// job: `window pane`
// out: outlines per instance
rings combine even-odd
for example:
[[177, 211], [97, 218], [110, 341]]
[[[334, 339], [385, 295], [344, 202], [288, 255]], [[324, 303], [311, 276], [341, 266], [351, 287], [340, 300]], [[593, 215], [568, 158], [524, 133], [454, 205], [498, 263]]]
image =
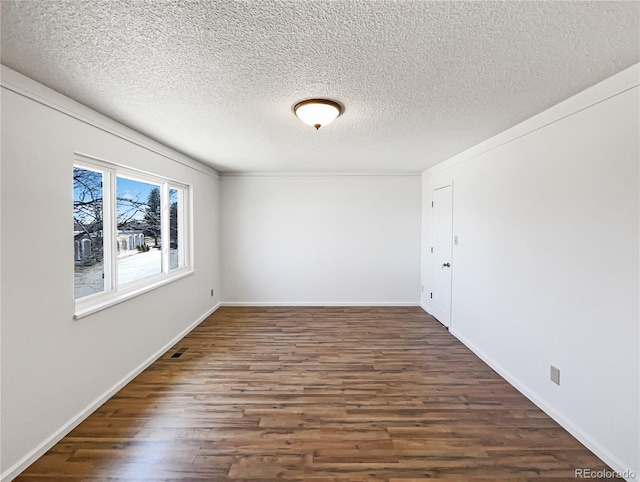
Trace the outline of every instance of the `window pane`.
[[180, 267], [180, 245], [181, 241], [179, 238], [179, 204], [178, 189], [169, 189], [169, 202], [170, 244], [169, 257], [170, 255], [170, 269], [175, 269]]
[[121, 285], [162, 272], [161, 239], [161, 203], [160, 186], [133, 180], [117, 176], [116, 196], [117, 202], [117, 237], [116, 241], [117, 255], [118, 284]]
[[103, 177], [102, 173], [90, 170], [73, 167], [74, 212], [74, 298], [79, 298], [104, 291], [103, 225], [103, 191], [102, 187]]

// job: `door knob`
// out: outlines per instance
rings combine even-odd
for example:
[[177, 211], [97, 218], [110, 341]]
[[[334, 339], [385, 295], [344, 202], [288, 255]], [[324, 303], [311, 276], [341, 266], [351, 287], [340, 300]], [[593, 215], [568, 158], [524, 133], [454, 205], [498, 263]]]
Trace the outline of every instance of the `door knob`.
[[441, 266], [446, 267], [450, 267], [450, 263], [446, 262], [448, 263], [445, 263]]

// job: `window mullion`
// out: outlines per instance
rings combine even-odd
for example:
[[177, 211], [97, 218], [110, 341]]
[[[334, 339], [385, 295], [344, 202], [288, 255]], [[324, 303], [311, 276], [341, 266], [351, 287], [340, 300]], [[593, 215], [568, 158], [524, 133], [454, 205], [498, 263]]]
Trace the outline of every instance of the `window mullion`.
[[169, 209], [169, 187], [167, 182], [163, 182], [161, 188], [161, 242], [162, 264], [162, 272], [166, 274], [169, 273], [170, 267], [170, 232]]
[[111, 273], [113, 284], [113, 289], [118, 290], [119, 285], [117, 268], [118, 264], [117, 255], [118, 255], [117, 244], [118, 229], [117, 222], [117, 171], [113, 170], [112, 169], [110, 177], [111, 182], [110, 185], [111, 198], [110, 209], [110, 225], [112, 226], [111, 247], [110, 251], [112, 255], [111, 266]]
[[117, 227], [115, 224], [115, 175], [114, 171], [105, 169], [103, 172], [103, 226], [104, 232], [103, 241], [104, 245], [103, 249], [104, 253], [104, 284], [105, 290], [115, 290], [117, 286], [117, 282], [115, 242], [117, 234]]
[[185, 265], [185, 248], [186, 246], [184, 242], [184, 222], [185, 218], [184, 214], [185, 198], [185, 190], [181, 188], [177, 190], [178, 194], [177, 219], [177, 230], [178, 256], [178, 267], [183, 268]]

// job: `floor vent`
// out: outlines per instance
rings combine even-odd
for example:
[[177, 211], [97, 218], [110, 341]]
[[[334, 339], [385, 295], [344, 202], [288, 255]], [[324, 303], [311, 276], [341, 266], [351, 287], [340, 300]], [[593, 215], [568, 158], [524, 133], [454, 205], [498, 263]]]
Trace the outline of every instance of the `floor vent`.
[[169, 357], [175, 359], [176, 359], [181, 357], [183, 354], [187, 349], [188, 348], [183, 348], [179, 349], [174, 353]]

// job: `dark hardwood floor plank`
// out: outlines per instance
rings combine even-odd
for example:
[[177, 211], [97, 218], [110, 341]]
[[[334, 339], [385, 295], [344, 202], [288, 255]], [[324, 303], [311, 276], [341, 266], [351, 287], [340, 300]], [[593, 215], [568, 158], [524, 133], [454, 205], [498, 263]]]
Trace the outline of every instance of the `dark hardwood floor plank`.
[[[274, 480], [362, 482], [489, 481], [573, 481], [575, 468], [607, 469], [606, 465], [462, 345], [443, 326], [419, 308], [321, 307], [272, 308], [226, 308], [221, 308], [95, 412], [19, 476], [17, 480], [95, 481], [209, 481], [262, 482]], [[179, 348], [183, 353], [180, 358], [170, 358]]]

